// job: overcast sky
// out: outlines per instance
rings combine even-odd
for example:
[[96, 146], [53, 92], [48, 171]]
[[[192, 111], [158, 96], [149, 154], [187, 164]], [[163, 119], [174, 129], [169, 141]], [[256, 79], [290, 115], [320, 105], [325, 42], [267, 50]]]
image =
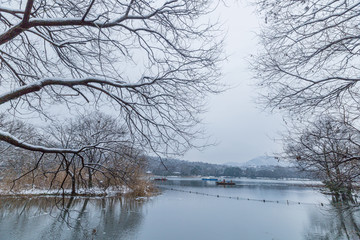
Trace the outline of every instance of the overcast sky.
[[255, 14], [253, 9], [243, 2], [232, 3], [227, 7], [222, 6], [217, 10], [224, 25], [227, 30], [226, 43], [225, 51], [229, 58], [224, 64], [223, 70], [224, 74], [223, 81], [231, 86], [231, 89], [219, 95], [211, 96], [208, 108], [208, 112], [204, 115], [205, 125], [207, 132], [214, 139], [219, 142], [216, 146], [207, 148], [203, 151], [192, 150], [185, 155], [182, 159], [193, 161], [200, 161], [214, 163], [239, 162], [244, 162], [258, 156], [267, 155], [271, 155], [275, 152], [281, 149], [280, 143], [273, 140], [278, 137], [278, 133], [282, 128], [283, 123], [280, 116], [261, 111], [260, 108], [254, 101], [258, 93], [256, 88], [252, 85], [251, 73], [249, 70], [249, 65], [246, 59], [251, 54], [257, 51], [257, 42], [256, 33], [259, 29], [258, 22], [261, 21]]

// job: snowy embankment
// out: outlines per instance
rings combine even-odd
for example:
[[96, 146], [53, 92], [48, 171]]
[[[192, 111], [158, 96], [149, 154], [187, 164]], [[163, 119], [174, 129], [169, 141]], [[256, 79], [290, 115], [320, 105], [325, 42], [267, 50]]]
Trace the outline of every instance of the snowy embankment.
[[[1, 190], [0, 188], [0, 196], [14, 196], [35, 195], [43, 195], [50, 196], [63, 195], [63, 194], [67, 195], [71, 195], [71, 189], [45, 189], [33, 188], [31, 189], [26, 189], [13, 191], [7, 190]], [[93, 196], [116, 196], [130, 194], [134, 191], [133, 190], [125, 186], [121, 186], [123, 187], [110, 187], [106, 189], [99, 188], [85, 189], [77, 189], [76, 195]]]

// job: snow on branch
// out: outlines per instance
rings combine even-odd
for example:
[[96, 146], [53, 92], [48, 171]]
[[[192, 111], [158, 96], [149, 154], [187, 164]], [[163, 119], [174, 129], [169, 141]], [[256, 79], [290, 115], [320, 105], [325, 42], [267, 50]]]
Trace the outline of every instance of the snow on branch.
[[75, 154], [80, 152], [84, 149], [74, 149], [54, 148], [49, 148], [42, 146], [35, 145], [24, 142], [26, 141], [21, 140], [14, 136], [4, 131], [0, 130], [0, 141], [4, 141], [14, 146], [22, 148], [27, 150], [39, 152], [48, 153], [75, 153]]
[[[101, 16], [101, 14], [96, 17], [89, 20], [85, 20], [86, 15], [87, 17], [88, 12], [85, 13], [83, 17], [75, 18], [34, 18], [30, 19], [31, 12], [30, 11], [32, 7], [34, 0], [29, 0], [26, 7], [22, 21], [1, 34], [0, 35], [0, 45], [1, 45], [11, 40], [30, 28], [41, 27], [52, 27], [75, 26], [85, 26], [97, 28], [110, 28], [115, 26], [119, 26], [119, 24], [126, 20], [142, 20], [149, 19], [156, 15], [160, 13], [171, 4], [177, 1], [172, 1], [166, 2], [160, 7], [147, 14], [129, 15], [130, 10], [132, 1], [129, 5], [126, 11], [122, 16], [115, 18], [111, 20], [101, 21], [97, 19]], [[16, 13], [10, 9], [4, 8], [3, 10], [12, 13]], [[92, 2], [87, 11], [89, 11], [92, 6], [93, 2]]]
[[13, 14], [24, 14], [24, 11], [19, 9], [15, 9], [2, 6], [0, 6], [0, 12], [3, 12]]
[[113, 81], [105, 79], [99, 78], [90, 78], [74, 79], [52, 78], [44, 78], [44, 79], [25, 85], [6, 93], [0, 94], [0, 104], [10, 101], [27, 94], [39, 91], [43, 88], [47, 86], [56, 85], [62, 86], [73, 87], [79, 85], [87, 85], [91, 83], [103, 84], [108, 85], [119, 88], [134, 88], [144, 86], [151, 83], [128, 84], [124, 84], [119, 81]]

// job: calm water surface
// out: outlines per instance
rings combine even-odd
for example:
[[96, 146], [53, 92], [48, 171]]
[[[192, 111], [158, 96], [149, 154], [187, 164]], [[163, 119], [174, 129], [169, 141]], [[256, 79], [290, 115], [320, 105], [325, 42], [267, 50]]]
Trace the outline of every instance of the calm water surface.
[[214, 182], [206, 182], [199, 179], [186, 179], [174, 178], [158, 184], [162, 194], [149, 199], [101, 198], [69, 198], [65, 199], [55, 198], [0, 198], [0, 239], [111, 239], [147, 239], [151, 240], [202, 239], [210, 240], [229, 239], [259, 240], [274, 239], [289, 240], [304, 239], [360, 239], [360, 213], [358, 208], [329, 204], [329, 200], [315, 189], [308, 187], [304, 187], [302, 182], [293, 181], [255, 180], [242, 179], [236, 181], [237, 185], [233, 187], [226, 187], [216, 186]]

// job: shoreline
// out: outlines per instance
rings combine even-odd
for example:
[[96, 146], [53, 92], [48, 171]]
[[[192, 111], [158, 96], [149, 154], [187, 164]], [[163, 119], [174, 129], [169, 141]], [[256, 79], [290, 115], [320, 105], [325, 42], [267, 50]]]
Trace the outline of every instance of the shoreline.
[[158, 191], [151, 185], [147, 185], [145, 189], [141, 193], [135, 189], [131, 189], [125, 186], [114, 188], [110, 188], [105, 190], [97, 188], [91, 189], [78, 189], [77, 194], [71, 194], [71, 189], [66, 189], [62, 190], [56, 189], [39, 189], [35, 188], [31, 189], [15, 191], [5, 190], [0, 190], [0, 198], [3, 197], [97, 197], [101, 198], [108, 197], [135, 197], [133, 198], [142, 197], [150, 197], [156, 195]]

